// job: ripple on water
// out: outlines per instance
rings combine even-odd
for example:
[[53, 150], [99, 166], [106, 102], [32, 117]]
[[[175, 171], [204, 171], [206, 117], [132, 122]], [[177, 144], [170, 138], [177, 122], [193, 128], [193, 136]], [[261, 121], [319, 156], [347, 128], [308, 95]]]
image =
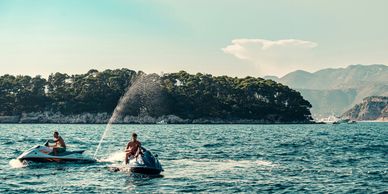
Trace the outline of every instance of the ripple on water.
[[212, 160], [206, 159], [198, 160], [183, 159], [179, 160], [173, 160], [163, 161], [165, 166], [170, 167], [174, 167], [172, 171], [166, 170], [166, 176], [171, 177], [179, 177], [186, 174], [191, 174], [195, 176], [209, 176], [222, 173], [229, 171], [240, 171], [244, 170], [249, 171], [253, 171], [258, 169], [263, 170], [269, 170], [277, 165], [269, 161], [259, 160]]
[[[143, 193], [214, 192], [231, 193], [235, 192], [258, 193], [262, 192], [317, 193], [341, 193], [348, 192], [371, 193], [380, 193], [388, 190], [387, 181], [387, 146], [388, 132], [386, 124], [370, 123], [362, 123], [355, 125], [341, 125], [337, 126], [329, 125], [166, 125], [162, 126], [152, 125], [113, 125], [100, 150], [98, 162], [93, 164], [29, 164], [25, 166], [18, 164], [14, 167], [12, 159], [16, 158], [21, 152], [50, 138], [53, 129], [59, 129], [70, 149], [86, 148], [90, 154], [95, 150], [106, 125], [0, 125], [0, 149], [2, 153], [0, 160], [0, 193], [46, 192], [85, 193]], [[116, 166], [121, 167], [124, 158], [122, 150], [134, 130], [139, 134], [139, 139], [146, 148], [158, 154], [165, 170], [162, 177], [153, 177], [141, 176], [124, 171], [115, 172], [110, 169]]]

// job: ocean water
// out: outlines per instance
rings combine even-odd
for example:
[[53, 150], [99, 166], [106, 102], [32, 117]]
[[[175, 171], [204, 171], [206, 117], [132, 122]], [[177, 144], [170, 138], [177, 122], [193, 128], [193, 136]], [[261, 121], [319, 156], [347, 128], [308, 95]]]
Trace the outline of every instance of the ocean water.
[[[13, 160], [25, 150], [52, 137], [52, 132], [57, 129], [68, 144], [68, 149], [87, 149], [86, 154], [93, 155], [106, 125], [11, 124], [0, 124], [0, 193], [36, 193], [40, 192], [63, 193], [177, 193], [185, 192], [250, 193], [272, 192], [279, 193], [382, 193], [388, 191], [388, 123], [358, 123], [356, 124], [324, 125], [114, 125], [104, 141], [98, 154], [99, 162], [92, 164], [31, 164], [27, 166], [21, 166]], [[137, 132], [144, 147], [157, 154], [165, 170], [161, 176], [154, 177], [134, 174], [124, 171], [113, 172], [112, 167], [121, 167], [123, 159], [122, 152], [132, 132]]]

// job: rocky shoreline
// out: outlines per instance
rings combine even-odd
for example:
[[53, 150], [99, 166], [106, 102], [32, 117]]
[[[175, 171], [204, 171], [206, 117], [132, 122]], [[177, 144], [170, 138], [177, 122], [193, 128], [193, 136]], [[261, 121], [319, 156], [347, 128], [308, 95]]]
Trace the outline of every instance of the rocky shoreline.
[[[87, 113], [67, 115], [62, 114], [58, 112], [57, 113], [49, 112], [34, 112], [30, 113], [22, 113], [21, 115], [5, 116], [0, 116], [0, 123], [21, 123], [30, 124], [34, 123], [71, 124], [107, 124], [111, 116], [111, 115], [107, 113]], [[214, 118], [203, 118], [191, 120], [192, 119], [183, 119], [177, 116], [173, 115], [167, 115], [156, 118], [149, 116], [126, 116], [122, 118], [118, 118], [114, 123], [119, 124], [309, 124], [315, 122], [288, 122], [288, 123], [272, 121], [264, 120], [238, 119], [233, 120], [229, 120]]]

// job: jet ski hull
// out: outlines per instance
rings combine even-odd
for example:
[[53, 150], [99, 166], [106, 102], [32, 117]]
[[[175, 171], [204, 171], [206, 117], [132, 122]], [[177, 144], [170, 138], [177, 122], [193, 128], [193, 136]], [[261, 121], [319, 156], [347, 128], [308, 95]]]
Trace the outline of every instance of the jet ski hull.
[[159, 161], [156, 156], [152, 155], [152, 153], [144, 148], [143, 147], [141, 148], [143, 153], [136, 158], [134, 157], [129, 158], [129, 162], [128, 166], [131, 172], [136, 173], [151, 175], [158, 175], [163, 171], [164, 171]]
[[19, 156], [17, 159], [21, 161], [42, 162], [66, 162], [87, 163], [91, 163], [96, 162], [96, 160], [87, 156], [83, 155], [84, 150], [78, 151], [67, 151], [63, 153], [56, 155], [51, 155], [52, 151], [52, 148], [44, 146], [37, 145], [28, 150]]
[[40, 163], [46, 163], [50, 162], [63, 163], [69, 162], [74, 163], [94, 163], [97, 161], [93, 159], [79, 159], [73, 158], [75, 159], [69, 158], [17, 158], [21, 161], [33, 162]]
[[134, 173], [146, 174], [151, 175], [157, 175], [161, 173], [163, 171], [160, 169], [145, 168], [139, 167], [134, 167], [130, 168], [130, 171]]

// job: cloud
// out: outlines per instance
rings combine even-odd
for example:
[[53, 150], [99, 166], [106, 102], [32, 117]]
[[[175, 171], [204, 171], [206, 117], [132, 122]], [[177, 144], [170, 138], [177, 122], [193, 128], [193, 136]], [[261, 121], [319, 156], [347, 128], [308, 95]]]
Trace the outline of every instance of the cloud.
[[260, 69], [261, 73], [265, 74], [269, 74], [276, 75], [287, 73], [287, 72], [304, 66], [305, 65], [310, 65], [312, 56], [311, 50], [319, 45], [314, 42], [302, 40], [292, 39], [276, 40], [274, 41], [262, 39], [234, 39], [231, 44], [222, 49], [223, 52], [234, 56], [239, 59], [249, 61], [251, 62]]

